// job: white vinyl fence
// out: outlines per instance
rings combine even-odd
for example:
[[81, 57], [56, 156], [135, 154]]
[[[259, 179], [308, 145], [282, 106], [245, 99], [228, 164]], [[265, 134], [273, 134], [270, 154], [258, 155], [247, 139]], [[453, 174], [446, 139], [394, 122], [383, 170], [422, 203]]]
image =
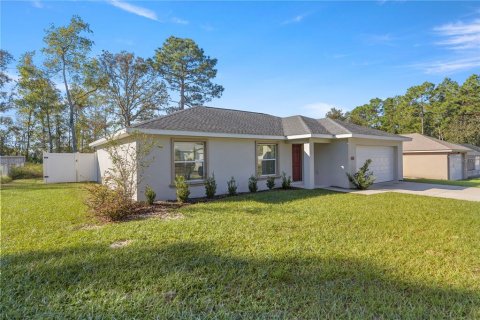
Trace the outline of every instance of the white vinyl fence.
[[97, 181], [98, 171], [96, 153], [44, 153], [43, 158], [43, 165], [44, 183], [80, 182]]
[[4, 176], [5, 175], [9, 175], [10, 173], [11, 168], [22, 166], [24, 166], [25, 162], [25, 157], [23, 156], [0, 156], [0, 175]]

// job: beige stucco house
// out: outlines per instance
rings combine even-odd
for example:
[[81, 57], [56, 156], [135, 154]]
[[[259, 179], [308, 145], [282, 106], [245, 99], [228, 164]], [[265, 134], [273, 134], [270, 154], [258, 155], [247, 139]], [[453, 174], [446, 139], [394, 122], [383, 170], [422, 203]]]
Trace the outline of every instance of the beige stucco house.
[[412, 139], [403, 143], [403, 173], [405, 178], [420, 178], [450, 180], [459, 180], [468, 178], [467, 153], [474, 151], [469, 148], [462, 145], [451, 143], [427, 136], [416, 133], [412, 134], [404, 134], [402, 135]]
[[[176, 175], [184, 175], [190, 183], [191, 197], [201, 197], [205, 195], [204, 180], [207, 176], [215, 175], [218, 194], [227, 193], [227, 182], [233, 175], [238, 185], [238, 192], [248, 192], [248, 180], [251, 175], [257, 175], [259, 190], [266, 189], [265, 182], [267, 177], [274, 176], [279, 187], [282, 171], [292, 177], [295, 186], [311, 189], [324, 186], [350, 187], [346, 172], [354, 173], [368, 158], [373, 160], [371, 167], [377, 182], [401, 180], [403, 176], [402, 153], [402, 142], [409, 140], [408, 138], [331, 119], [315, 119], [302, 116], [279, 117], [262, 113], [207, 107], [194, 107], [137, 124], [124, 130], [116, 136], [119, 143], [128, 148], [138, 148], [142, 142], [132, 138], [132, 133], [139, 132], [147, 135], [155, 140], [155, 147], [148, 156], [153, 161], [142, 171], [142, 182], [138, 184], [137, 199], [145, 199], [143, 194], [146, 184], [154, 189], [158, 199], [175, 199], [174, 179]], [[106, 150], [107, 141], [99, 140], [90, 145], [96, 148], [101, 180], [111, 164]]]

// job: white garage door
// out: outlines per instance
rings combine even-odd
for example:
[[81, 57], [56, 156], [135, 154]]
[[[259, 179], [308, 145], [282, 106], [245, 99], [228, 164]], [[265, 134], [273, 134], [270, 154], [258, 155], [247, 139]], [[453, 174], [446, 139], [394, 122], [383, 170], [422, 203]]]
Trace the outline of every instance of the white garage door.
[[375, 176], [375, 183], [381, 182], [390, 181], [394, 180], [394, 168], [395, 166], [394, 147], [368, 146], [357, 146], [356, 151], [356, 162], [357, 170], [364, 164], [367, 159], [371, 159], [372, 162], [369, 168], [373, 172], [373, 176]]
[[459, 180], [463, 179], [463, 158], [461, 154], [452, 154], [450, 155], [449, 156], [449, 180]]

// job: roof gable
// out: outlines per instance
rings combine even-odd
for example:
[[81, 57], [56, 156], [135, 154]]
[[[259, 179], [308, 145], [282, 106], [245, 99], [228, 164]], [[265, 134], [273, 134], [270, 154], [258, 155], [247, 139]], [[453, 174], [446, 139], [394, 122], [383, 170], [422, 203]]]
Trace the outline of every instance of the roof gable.
[[424, 151], [437, 151], [453, 152], [451, 151], [460, 152], [465, 152], [469, 150], [469, 149], [461, 145], [448, 142], [444, 141], [431, 137], [416, 133], [411, 134], [404, 134], [402, 135], [411, 138], [413, 140], [404, 142], [403, 147], [403, 151], [417, 151], [415, 152]]

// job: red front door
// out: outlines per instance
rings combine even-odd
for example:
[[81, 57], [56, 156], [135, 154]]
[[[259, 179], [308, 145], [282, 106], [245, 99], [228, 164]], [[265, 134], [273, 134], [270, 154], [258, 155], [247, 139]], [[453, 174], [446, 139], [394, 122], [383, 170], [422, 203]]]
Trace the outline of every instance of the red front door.
[[302, 145], [300, 144], [292, 144], [292, 177], [293, 181], [302, 181]]

